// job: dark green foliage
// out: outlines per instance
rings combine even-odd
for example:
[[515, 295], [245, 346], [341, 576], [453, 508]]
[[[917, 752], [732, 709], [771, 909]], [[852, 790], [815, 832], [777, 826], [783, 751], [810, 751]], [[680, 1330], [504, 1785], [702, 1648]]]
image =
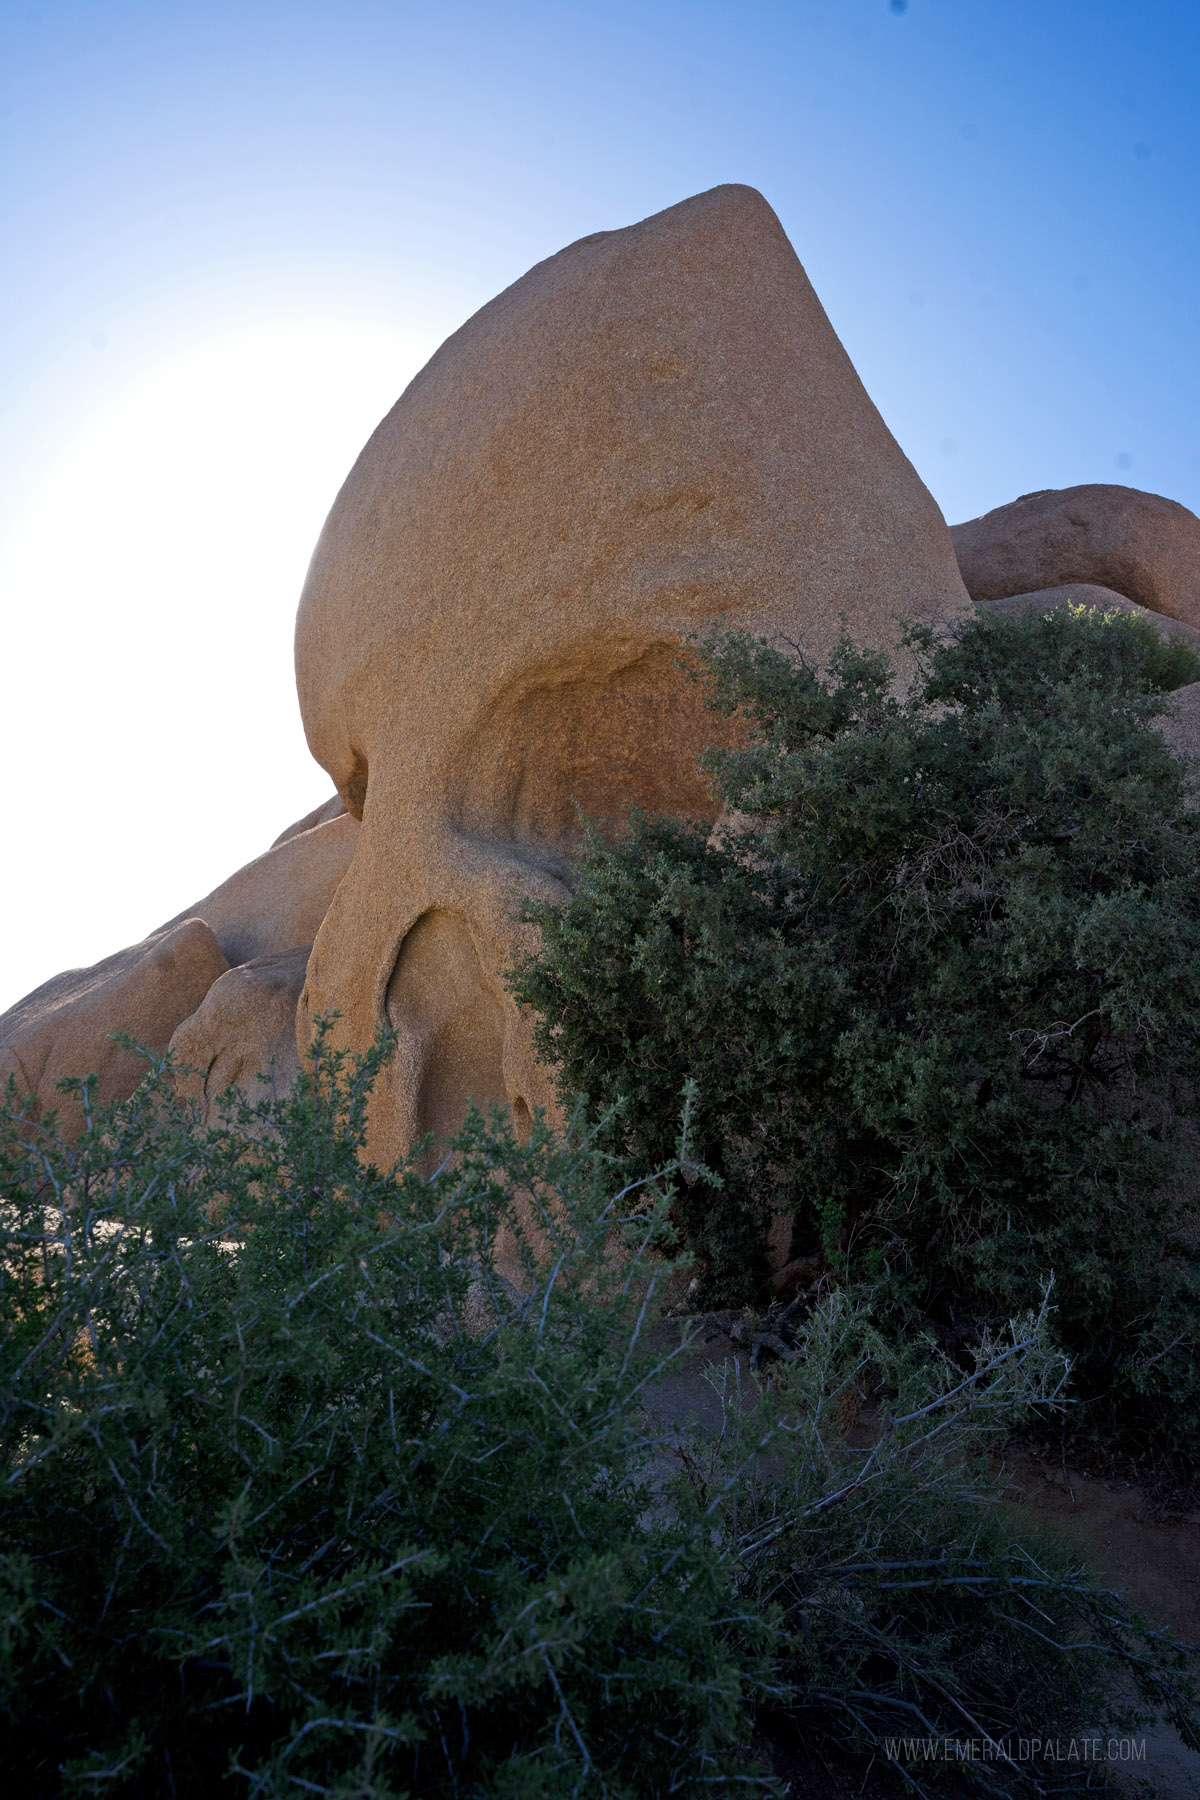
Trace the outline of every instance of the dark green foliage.
[[886, 662], [843, 641], [824, 675], [793, 654], [738, 636], [706, 645], [713, 705], [748, 722], [742, 749], [708, 752], [708, 767], [732, 820], [717, 842], [693, 825], [638, 817], [615, 846], [593, 837], [570, 905], [536, 908], [544, 949], [513, 977], [517, 994], [540, 1013], [539, 1049], [559, 1064], [563, 1093], [587, 1093], [597, 1120], [621, 1102], [607, 1141], [635, 1166], [662, 1159], [683, 1082], [698, 1083], [698, 1152], [725, 1185], [680, 1199], [678, 1221], [705, 1263], [709, 1293], [744, 1299], [754, 1288], [767, 1207], [796, 1215], [796, 1253], [824, 1244], [847, 1272], [873, 1282], [880, 1308], [932, 1318], [949, 1344], [1033, 1302], [1042, 1279], [1057, 1276], [1058, 1325], [1083, 1389], [1146, 1428], [1200, 1442], [1198, 1232], [1190, 1132], [1200, 1019], [1200, 819], [1183, 809], [1184, 769], [1152, 725], [1162, 681], [1192, 674], [1141, 620], [1068, 608], [1030, 619], [976, 617], [946, 641], [914, 628], [906, 644], [917, 668], [907, 694], [897, 692]]
[[[745, 1773], [734, 1751], [772, 1633], [742, 1616], [717, 1548], [665, 1513], [648, 1518], [647, 1437], [637, 1399], [654, 1368], [641, 1337], [655, 1279], [638, 1248], [661, 1225], [652, 1193], [614, 1194], [590, 1145], [554, 1146], [540, 1126], [527, 1147], [474, 1118], [458, 1143], [458, 1163], [432, 1178], [383, 1175], [361, 1159], [365, 1102], [381, 1053], [349, 1072], [326, 1051], [294, 1096], [203, 1132], [174, 1104], [160, 1075], [69, 1150], [42, 1129], [28, 1148], [9, 1138], [1, 1177], [0, 1406], [4, 1475], [0, 1499], [0, 1725], [6, 1775], [23, 1796], [74, 1794], [437, 1796], [710, 1793], [714, 1777]], [[552, 1264], [521, 1301], [495, 1275], [490, 1247], [517, 1191], [543, 1227]]]
[[[1029, 1404], [1055, 1400], [1066, 1378], [1066, 1362], [1047, 1353], [1044, 1309], [976, 1347], [964, 1370], [886, 1339], [843, 1291], [829, 1293], [810, 1314], [799, 1357], [774, 1381], [751, 1424], [763, 1439], [776, 1432], [785, 1447], [770, 1471], [748, 1462], [733, 1483], [724, 1516], [747, 1604], [779, 1612], [778, 1670], [792, 1688], [790, 1731], [900, 1762], [915, 1785], [930, 1772], [896, 1746], [896, 1738], [990, 1742], [989, 1754], [971, 1772], [970, 1790], [1002, 1795], [1041, 1788], [1069, 1793], [1087, 1784], [1004, 1764], [1030, 1733], [1068, 1740], [1106, 1689], [1100, 1708], [1116, 1721], [1123, 1707], [1109, 1684], [1119, 1671], [1146, 1702], [1198, 1742], [1186, 1685], [1195, 1659], [1165, 1638], [1131, 1640], [1123, 1602], [1090, 1584], [1060, 1545], [1013, 1528], [982, 1454], [1013, 1431]], [[852, 1449], [843, 1434], [869, 1370], [878, 1409], [872, 1431]], [[745, 1424], [732, 1434], [735, 1456], [750, 1435]], [[707, 1471], [692, 1474], [696, 1494]]]
[[[798, 1333], [798, 1360], [776, 1384], [737, 1395], [720, 1437], [661, 1438], [641, 1404], [687, 1353], [677, 1331], [655, 1320], [671, 1263], [649, 1254], [679, 1162], [700, 1176], [686, 1138], [655, 1180], [619, 1192], [593, 1143], [516, 1142], [502, 1122], [472, 1118], [439, 1174], [381, 1173], [364, 1158], [365, 1107], [383, 1048], [352, 1064], [323, 1048], [295, 1094], [251, 1110], [232, 1098], [215, 1129], [199, 1128], [159, 1071], [129, 1103], [97, 1113], [74, 1148], [11, 1118], [0, 1147], [0, 1738], [9, 1785], [23, 1796], [426, 1796], [524, 1800], [777, 1791], [742, 1751], [757, 1715], [830, 1744], [879, 1750], [921, 1718], [936, 1732], [1115, 1723], [1114, 1674], [1189, 1731], [1194, 1658], [1146, 1630], [1066, 1563], [1034, 1553], [995, 1516], [994, 1491], [975, 1466], [990, 1436], [1059, 1401], [1066, 1367], [1036, 1318], [981, 1346], [968, 1377], [934, 1352], [898, 1356], [853, 1305], [832, 1296]], [[969, 1773], [985, 1793], [1041, 1791], [1041, 1774], [995, 1763]], [[497, 1275], [494, 1247], [502, 1223], [523, 1243], [519, 1289]], [[868, 1391], [875, 1405], [864, 1448], [846, 1442]]]
[[541, 1013], [536, 1035], [541, 1055], [559, 1062], [563, 1093], [587, 1089], [597, 1124], [611, 1107], [620, 1107], [603, 1129], [607, 1147], [624, 1151], [629, 1166], [668, 1147], [685, 1080], [696, 1082], [696, 1156], [716, 1178], [694, 1175], [679, 1186], [675, 1213], [688, 1241], [702, 1255], [703, 1299], [748, 1300], [756, 1290], [771, 1205], [791, 1201], [795, 1172], [779, 1160], [784, 1121], [772, 1117], [783, 1097], [768, 1067], [819, 1066], [838, 1017], [836, 986], [819, 962], [798, 959], [775, 921], [787, 912], [787, 886], [769, 869], [750, 882], [736, 852], [707, 844], [702, 833], [682, 823], [635, 816], [631, 835], [610, 847], [590, 837], [574, 899], [565, 909], [537, 908], [545, 950], [522, 971], [518, 993]]

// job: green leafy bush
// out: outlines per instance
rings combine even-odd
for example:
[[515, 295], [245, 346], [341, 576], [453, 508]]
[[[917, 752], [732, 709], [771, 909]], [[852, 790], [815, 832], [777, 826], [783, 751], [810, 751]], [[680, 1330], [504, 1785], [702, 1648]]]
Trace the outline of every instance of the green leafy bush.
[[[42, 1129], [25, 1145], [11, 1133], [1, 1166], [0, 1415], [5, 1473], [0, 1518], [0, 1714], [6, 1772], [23, 1794], [256, 1795], [696, 1794], [739, 1772], [738, 1731], [764, 1674], [769, 1629], [743, 1617], [715, 1546], [664, 1512], [649, 1519], [639, 1396], [655, 1366], [641, 1348], [641, 1325], [663, 1271], [644, 1271], [639, 1247], [661, 1224], [654, 1195], [615, 1192], [590, 1145], [555, 1146], [540, 1127], [527, 1147], [473, 1119], [439, 1175], [382, 1174], [362, 1159], [366, 1099], [381, 1051], [350, 1071], [325, 1050], [295, 1095], [201, 1132], [157, 1075], [125, 1106], [100, 1116], [73, 1150]], [[518, 1190], [541, 1233], [542, 1273], [527, 1239], [528, 1295], [514, 1295], [497, 1276], [492, 1246]]]
[[[201, 1129], [160, 1069], [128, 1103], [96, 1112], [73, 1147], [11, 1105], [0, 1153], [0, 1724], [8, 1781], [23, 1795], [211, 1796], [630, 1796], [778, 1791], [744, 1751], [755, 1721], [845, 1748], [882, 1748], [887, 1729], [1002, 1730], [1118, 1719], [1114, 1676], [1190, 1730], [1188, 1656], [1140, 1626], [1072, 1568], [1021, 1548], [976, 1465], [992, 1434], [1060, 1398], [1066, 1366], [1034, 1318], [982, 1345], [968, 1375], [935, 1354], [900, 1355], [875, 1334], [863, 1311], [834, 1295], [798, 1331], [794, 1364], [732, 1401], [717, 1438], [656, 1426], [645, 1402], [696, 1354], [658, 1311], [673, 1264], [652, 1253], [680, 1167], [700, 1175], [686, 1137], [655, 1180], [622, 1189], [592, 1139], [553, 1142], [539, 1124], [529, 1144], [474, 1115], [439, 1172], [379, 1172], [363, 1156], [366, 1105], [384, 1046], [351, 1063], [323, 1045], [295, 1094], [250, 1109], [231, 1097], [217, 1126]], [[967, 1772], [988, 1793], [1037, 1791], [1041, 1777], [998, 1761]], [[501, 1278], [495, 1246], [502, 1227], [517, 1257], [518, 1285]]]
[[[752, 1417], [734, 1405], [724, 1438], [697, 1449], [688, 1484], [697, 1529], [712, 1511], [712, 1480], [729, 1469], [719, 1514], [744, 1605], [777, 1618], [776, 1672], [790, 1696], [786, 1710], [763, 1709], [783, 1740], [832, 1741], [883, 1762], [901, 1761], [908, 1779], [923, 1792], [903, 1740], [973, 1741], [988, 1748], [969, 1785], [997, 1795], [1038, 1789], [1040, 1783], [1018, 1759], [1020, 1738], [1070, 1739], [1095, 1708], [1129, 1731], [1139, 1715], [1133, 1694], [1200, 1746], [1186, 1685], [1196, 1658], [1154, 1634], [1134, 1643], [1123, 1603], [1093, 1585], [1055, 1540], [1038, 1541], [1004, 1509], [986, 1457], [1033, 1411], [1060, 1404], [1068, 1366], [1046, 1343], [1048, 1305], [974, 1347], [965, 1371], [921, 1344], [901, 1345], [875, 1328], [866, 1305], [835, 1289], [814, 1306], [795, 1357], [776, 1377]], [[780, 1446], [769, 1464], [751, 1454], [755, 1440]], [[857, 1404], [865, 1389], [875, 1399], [867, 1430]]]
[[538, 1050], [558, 1065], [563, 1095], [585, 1093], [606, 1145], [633, 1167], [661, 1161], [685, 1081], [698, 1086], [697, 1159], [715, 1174], [680, 1190], [675, 1217], [700, 1258], [708, 1297], [745, 1300], [760, 1282], [769, 1213], [794, 1217], [793, 1254], [824, 1248], [851, 1277], [870, 1280], [884, 1314], [932, 1319], [949, 1345], [1033, 1303], [1044, 1278], [1057, 1276], [1058, 1326], [1083, 1389], [1145, 1426], [1200, 1442], [1198, 1224], [1190, 1176], [1200, 1000], [1200, 819], [1184, 807], [1185, 770], [1153, 726], [1162, 681], [1195, 673], [1139, 620], [1069, 608], [1026, 620], [978, 616], [943, 641], [921, 628], [907, 636], [916, 674], [902, 694], [885, 660], [842, 641], [824, 675], [801, 657], [740, 636], [706, 645], [711, 704], [747, 722], [744, 747], [706, 754], [715, 790], [728, 810], [722, 831], [640, 815], [616, 844], [592, 836], [571, 903], [533, 908], [543, 949], [512, 976], [516, 994], [539, 1013]]

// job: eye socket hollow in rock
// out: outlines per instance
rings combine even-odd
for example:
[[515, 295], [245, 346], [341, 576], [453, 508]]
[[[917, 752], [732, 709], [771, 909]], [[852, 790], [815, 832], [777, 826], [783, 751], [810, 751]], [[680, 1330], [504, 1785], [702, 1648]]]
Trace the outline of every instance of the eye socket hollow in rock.
[[704, 708], [702, 692], [676, 665], [678, 646], [658, 643], [616, 665], [600, 650], [559, 667], [539, 670], [502, 690], [463, 742], [454, 760], [450, 811], [458, 828], [484, 837], [568, 851], [577, 848], [582, 834], [581, 815], [612, 834], [621, 830], [629, 806], [711, 822], [719, 812], [696, 760], [704, 746], [717, 741], [731, 741], [737, 729]]

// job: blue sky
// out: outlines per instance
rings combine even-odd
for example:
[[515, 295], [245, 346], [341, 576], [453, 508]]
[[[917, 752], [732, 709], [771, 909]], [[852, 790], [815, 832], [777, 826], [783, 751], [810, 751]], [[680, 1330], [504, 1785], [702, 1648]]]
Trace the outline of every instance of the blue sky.
[[126, 943], [205, 891], [327, 791], [304, 750], [291, 688], [290, 636], [296, 593], [325, 509], [363, 439], [438, 341], [533, 262], [583, 233], [625, 224], [722, 180], [752, 182], [773, 203], [874, 400], [952, 522], [1039, 487], [1122, 480], [1200, 507], [1200, 371], [1197, 366], [1200, 8], [1186, 0], [789, 0], [789, 4], [472, 4], [66, 3], [8, 1], [0, 18], [0, 194], [8, 271], [0, 290], [0, 647], [9, 695], [0, 729], [20, 819], [21, 878], [4, 893], [0, 1006], [55, 970]]

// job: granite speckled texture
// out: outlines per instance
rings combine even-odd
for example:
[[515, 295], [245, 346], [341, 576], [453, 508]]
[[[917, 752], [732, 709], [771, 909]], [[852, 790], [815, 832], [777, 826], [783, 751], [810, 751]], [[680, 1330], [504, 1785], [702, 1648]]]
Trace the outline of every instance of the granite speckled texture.
[[954, 617], [969, 607], [942, 515], [873, 407], [769, 205], [749, 187], [718, 187], [629, 228], [583, 239], [536, 267], [478, 313], [437, 352], [371, 438], [341, 491], [319, 543], [298, 613], [297, 680], [309, 745], [363, 825], [354, 859], [314, 945], [300, 1024], [302, 1041], [313, 1016], [337, 1009], [344, 1041], [363, 1046], [385, 1018], [399, 1029], [400, 1048], [375, 1111], [381, 1155], [457, 1121], [466, 1097], [510, 1102], [519, 1120], [551, 1094], [498, 972], [525, 939], [511, 912], [523, 894], [561, 894], [579, 829], [577, 813], [617, 822], [627, 804], [711, 816], [695, 753], [715, 727], [674, 665], [683, 639], [720, 623], [793, 639], [819, 658], [831, 648], [843, 615], [856, 638], [894, 649], [900, 616]]

